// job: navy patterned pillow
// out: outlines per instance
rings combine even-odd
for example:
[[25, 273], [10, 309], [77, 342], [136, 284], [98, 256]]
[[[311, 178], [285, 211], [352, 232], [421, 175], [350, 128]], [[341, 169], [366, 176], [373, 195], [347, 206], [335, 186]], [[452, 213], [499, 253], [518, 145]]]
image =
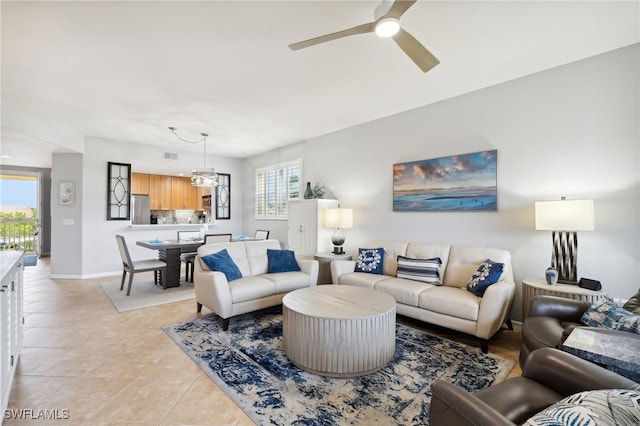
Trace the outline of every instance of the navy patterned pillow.
[[617, 389], [607, 389], [581, 392], [570, 396], [554, 404], [527, 420], [524, 426], [538, 426], [591, 425], [603, 426], [634, 425], [640, 424], [640, 392], [635, 390]]
[[355, 272], [362, 272], [376, 274], [382, 274], [383, 270], [384, 248], [360, 248], [358, 257], [355, 264]]
[[483, 297], [486, 290], [489, 286], [498, 282], [502, 274], [505, 265], [502, 263], [495, 262], [487, 258], [476, 270], [467, 284], [467, 290], [479, 297]]
[[442, 264], [442, 260], [439, 258], [421, 259], [411, 258], [399, 255], [397, 257], [397, 270], [396, 277], [401, 278], [424, 282], [436, 285], [442, 285], [440, 273], [440, 268]]
[[640, 334], [640, 315], [635, 314], [617, 306], [609, 297], [603, 297], [587, 308], [580, 319], [582, 323], [590, 326], [617, 330]]

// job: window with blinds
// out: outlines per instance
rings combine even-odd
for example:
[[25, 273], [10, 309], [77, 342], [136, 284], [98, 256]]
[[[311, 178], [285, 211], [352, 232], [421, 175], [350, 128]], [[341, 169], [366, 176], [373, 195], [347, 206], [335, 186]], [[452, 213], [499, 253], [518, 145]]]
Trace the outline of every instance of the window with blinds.
[[255, 175], [255, 196], [256, 204], [255, 209], [256, 215], [256, 219], [287, 219], [287, 203], [289, 199], [297, 199], [301, 198], [301, 188], [300, 184], [301, 166], [301, 160], [296, 160], [291, 162], [270, 166], [256, 170]]

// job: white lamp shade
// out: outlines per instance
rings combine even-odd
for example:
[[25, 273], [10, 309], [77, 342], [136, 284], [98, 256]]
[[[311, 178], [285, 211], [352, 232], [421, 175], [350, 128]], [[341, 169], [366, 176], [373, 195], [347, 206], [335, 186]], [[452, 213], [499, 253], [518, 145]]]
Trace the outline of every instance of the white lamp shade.
[[536, 230], [569, 231], [589, 231], [594, 230], [594, 205], [593, 200], [560, 200], [556, 201], [547, 201], [535, 202], [535, 224]]
[[336, 208], [329, 209], [324, 209], [324, 223], [325, 227], [332, 228], [352, 228], [353, 224], [353, 213], [352, 209]]

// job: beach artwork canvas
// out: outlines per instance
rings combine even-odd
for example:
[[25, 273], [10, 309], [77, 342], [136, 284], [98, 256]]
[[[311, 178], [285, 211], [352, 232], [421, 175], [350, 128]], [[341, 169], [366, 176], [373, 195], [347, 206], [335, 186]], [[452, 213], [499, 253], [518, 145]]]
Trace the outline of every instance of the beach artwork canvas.
[[393, 164], [393, 211], [497, 211], [497, 149], [479, 152], [404, 163]]

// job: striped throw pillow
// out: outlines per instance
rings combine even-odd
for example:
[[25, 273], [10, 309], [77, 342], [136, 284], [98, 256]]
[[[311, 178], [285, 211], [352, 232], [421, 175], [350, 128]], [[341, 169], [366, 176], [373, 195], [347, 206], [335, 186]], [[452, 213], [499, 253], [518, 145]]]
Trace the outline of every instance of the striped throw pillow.
[[438, 257], [429, 259], [416, 259], [398, 255], [397, 258], [397, 270], [396, 277], [401, 278], [424, 282], [435, 285], [442, 285], [440, 274], [440, 268], [442, 264], [442, 260]]

